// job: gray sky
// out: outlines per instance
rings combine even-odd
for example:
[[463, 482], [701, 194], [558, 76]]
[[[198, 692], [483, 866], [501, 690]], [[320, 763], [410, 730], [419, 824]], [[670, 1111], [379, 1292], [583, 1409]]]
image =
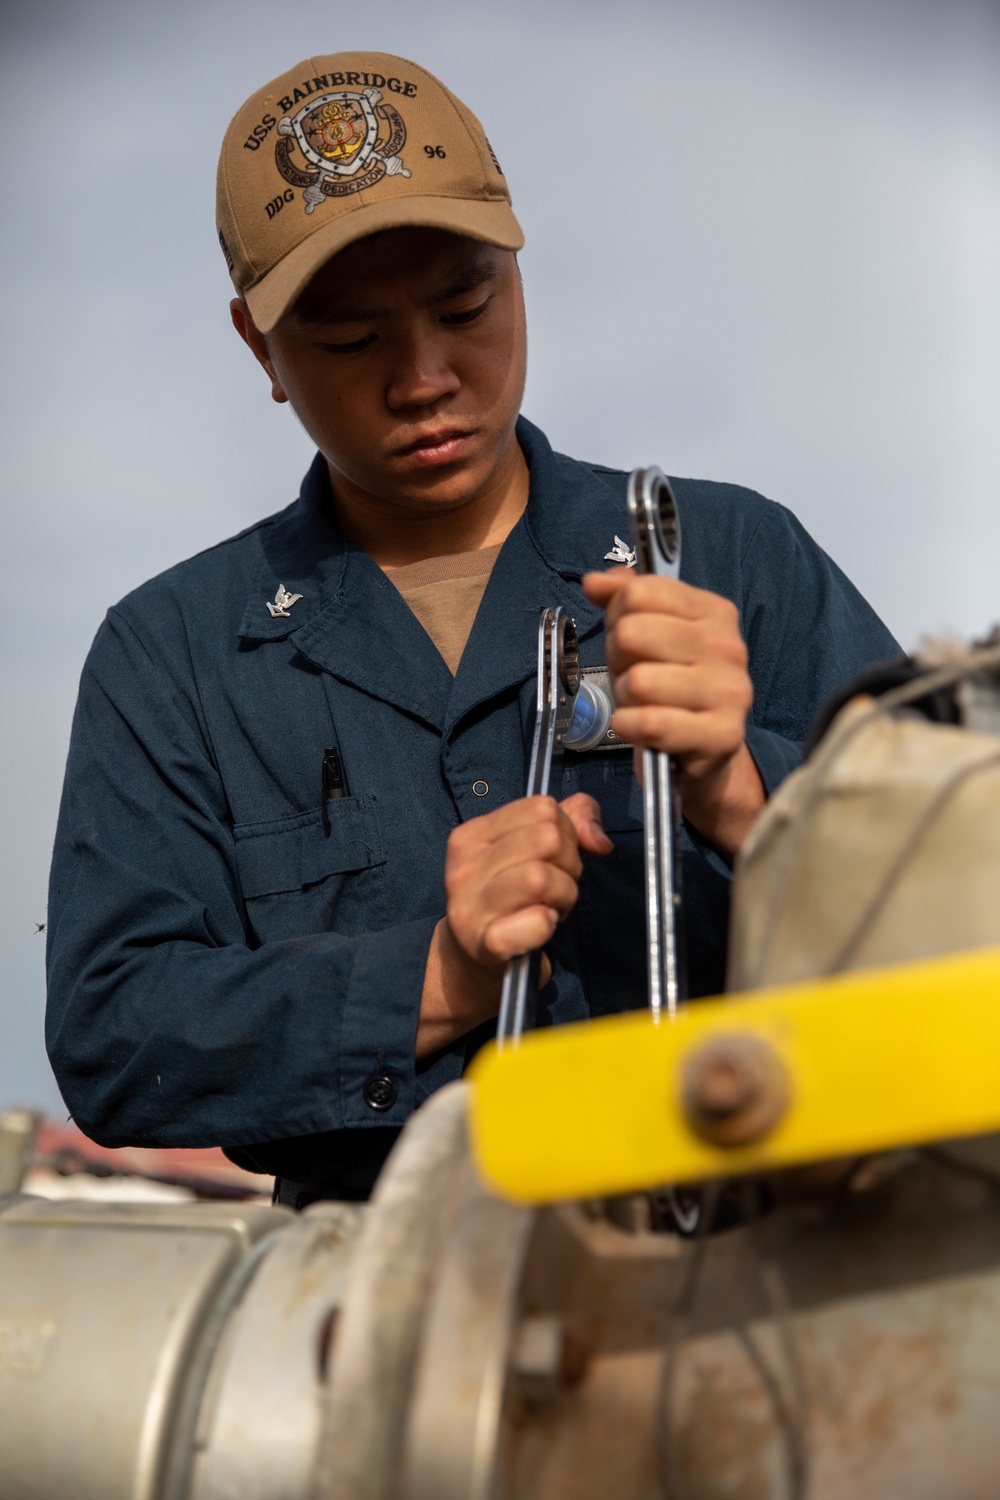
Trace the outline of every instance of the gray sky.
[[520, 0], [279, 6], [259, 0], [79, 0], [2, 8], [0, 66], [7, 147], [2, 156], [3, 534], [6, 579], [1, 646], [6, 721], [0, 789], [5, 855], [0, 873], [0, 1105], [18, 1099], [60, 1109], [41, 1043], [45, 885], [76, 680], [105, 608], [147, 577], [288, 503], [311, 455], [287, 408], [277, 408], [228, 323], [229, 286], [212, 223], [215, 153], [230, 116], [251, 90], [308, 55], [363, 46], [399, 52], [438, 73], [482, 118], [507, 175], [528, 241], [522, 256], [532, 339], [526, 411], [565, 452], [626, 467], [657, 461], [670, 472], [746, 483], [791, 506], [859, 585], [906, 645], [941, 626], [978, 634], [1000, 615], [1000, 5], [983, 0], [645, 0]]

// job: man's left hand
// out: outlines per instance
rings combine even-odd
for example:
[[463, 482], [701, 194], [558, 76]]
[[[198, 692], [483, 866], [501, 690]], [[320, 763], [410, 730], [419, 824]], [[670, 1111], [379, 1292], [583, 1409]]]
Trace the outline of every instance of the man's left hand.
[[[582, 582], [586, 597], [606, 610], [607, 661], [617, 705], [612, 724], [616, 734], [640, 747], [665, 751], [674, 758], [683, 816], [707, 839], [729, 857], [736, 855], [765, 799], [764, 787], [745, 742], [745, 725], [753, 695], [737, 608], [728, 600], [675, 579], [637, 575], [621, 567], [587, 575]], [[636, 753], [637, 773], [641, 776], [641, 754]]]

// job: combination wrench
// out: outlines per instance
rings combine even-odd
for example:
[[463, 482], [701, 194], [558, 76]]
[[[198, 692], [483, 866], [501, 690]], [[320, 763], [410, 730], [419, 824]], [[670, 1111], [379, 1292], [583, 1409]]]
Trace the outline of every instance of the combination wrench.
[[[543, 609], [539, 622], [536, 720], [525, 796], [548, 795], [553, 764], [560, 758], [580, 684], [579, 651], [575, 622], [560, 606]], [[510, 959], [505, 967], [497, 1034], [497, 1046], [516, 1045], [522, 1034], [534, 1026], [541, 950], [536, 950]]]
[[[644, 749], [643, 757], [646, 905], [649, 958], [649, 1005], [654, 1019], [674, 1016], [685, 995], [679, 934], [680, 899], [679, 810], [668, 753]], [[681, 546], [680, 524], [675, 499], [665, 475], [656, 467], [634, 469], [628, 482], [628, 506], [638, 573], [679, 578]]]
[[[643, 775], [645, 866], [650, 1010], [654, 1021], [674, 1017], [685, 996], [685, 989], [679, 927], [681, 897], [680, 812], [669, 753], [643, 749]], [[679, 578], [681, 550], [681, 528], [676, 503], [667, 478], [657, 466], [635, 469], [629, 477], [627, 497], [637, 573]], [[701, 1221], [701, 1192], [665, 1186], [662, 1192], [679, 1233], [690, 1236], [698, 1232]]]

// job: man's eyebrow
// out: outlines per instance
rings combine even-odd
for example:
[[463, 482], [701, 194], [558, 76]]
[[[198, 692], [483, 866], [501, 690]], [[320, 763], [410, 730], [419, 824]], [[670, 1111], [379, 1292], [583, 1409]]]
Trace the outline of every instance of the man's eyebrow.
[[[312, 326], [339, 326], [373, 321], [390, 316], [390, 309], [347, 305], [335, 306], [307, 304], [294, 310], [294, 317], [300, 323]], [[421, 305], [427, 307], [454, 299], [498, 279], [501, 270], [495, 265], [485, 261], [478, 264], [473, 263], [459, 271], [446, 285], [423, 300]]]
[[340, 307], [330, 307], [317, 305], [294, 309], [293, 316], [297, 322], [312, 326], [326, 326], [345, 325], [371, 321], [389, 316], [389, 310], [385, 309], [344, 306]]
[[423, 306], [431, 306], [438, 302], [448, 301], [465, 294], [498, 279], [501, 269], [494, 263], [484, 261], [467, 265], [453, 277], [445, 287], [425, 299]]

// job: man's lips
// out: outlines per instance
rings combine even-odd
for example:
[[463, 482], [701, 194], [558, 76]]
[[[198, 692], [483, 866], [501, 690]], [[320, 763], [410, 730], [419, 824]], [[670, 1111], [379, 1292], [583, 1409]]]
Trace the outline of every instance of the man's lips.
[[446, 428], [423, 434], [410, 444], [398, 451], [398, 456], [424, 467], [432, 467], [450, 463], [461, 457], [472, 436], [470, 432], [454, 428]]

